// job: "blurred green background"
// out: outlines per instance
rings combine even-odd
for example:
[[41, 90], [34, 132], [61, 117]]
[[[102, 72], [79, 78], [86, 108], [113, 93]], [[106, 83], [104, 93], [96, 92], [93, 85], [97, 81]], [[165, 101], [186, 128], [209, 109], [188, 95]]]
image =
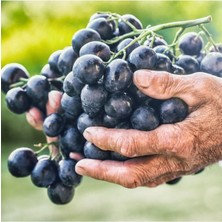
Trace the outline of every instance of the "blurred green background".
[[[29, 178], [21, 179], [14, 178], [7, 172], [7, 158], [10, 152], [17, 147], [24, 146], [31, 146], [35, 143], [44, 142], [45, 138], [42, 133], [33, 129], [26, 123], [25, 116], [12, 114], [6, 109], [3, 94], [1, 94], [1, 179], [2, 221], [128, 221], [217, 221], [222, 221], [222, 191], [221, 187], [222, 181], [222, 169], [216, 164], [208, 168], [201, 174], [194, 176], [187, 176], [177, 185], [172, 187], [165, 185], [152, 189], [144, 188], [126, 189], [119, 186], [87, 178], [83, 180], [81, 186], [76, 189], [75, 197], [70, 204], [63, 206], [55, 206], [47, 199], [46, 190], [34, 187]], [[2, 1], [1, 16], [2, 21], [1, 26], [1, 67], [8, 63], [15, 62], [23, 64], [32, 75], [38, 74], [52, 52], [70, 45], [72, 37], [75, 31], [86, 26], [90, 16], [97, 11], [109, 11], [122, 14], [131, 13], [138, 17], [145, 26], [149, 24], [153, 25], [173, 21], [191, 19], [212, 15], [214, 21], [206, 26], [217, 42], [222, 42], [222, 29], [221, 22], [222, 2], [217, 1], [90, 1]], [[172, 41], [176, 30], [171, 30], [163, 33], [168, 42]]]

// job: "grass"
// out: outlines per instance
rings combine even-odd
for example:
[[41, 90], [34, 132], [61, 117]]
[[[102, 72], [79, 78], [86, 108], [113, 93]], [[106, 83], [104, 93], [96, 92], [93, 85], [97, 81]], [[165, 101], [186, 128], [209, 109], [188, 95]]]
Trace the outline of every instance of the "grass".
[[62, 206], [58, 206], [51, 203], [46, 194], [46, 189], [34, 187], [29, 178], [14, 178], [8, 173], [6, 165], [7, 154], [2, 156], [2, 221], [222, 221], [222, 213], [221, 209], [222, 201], [222, 191], [221, 187], [222, 181], [221, 173], [222, 169], [216, 164], [207, 168], [200, 174], [193, 176], [186, 176], [176, 186], [163, 185], [156, 188], [147, 188], [143, 187], [135, 189], [127, 189], [120, 186], [88, 178], [84, 178], [82, 183], [77, 189], [73, 200], [70, 204]]

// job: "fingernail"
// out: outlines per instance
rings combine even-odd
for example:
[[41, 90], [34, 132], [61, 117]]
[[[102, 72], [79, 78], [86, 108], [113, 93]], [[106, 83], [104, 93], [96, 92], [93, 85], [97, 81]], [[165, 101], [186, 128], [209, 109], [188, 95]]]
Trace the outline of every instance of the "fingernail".
[[77, 163], [77, 164], [75, 168], [76, 173], [77, 173], [84, 176], [85, 174], [86, 176], [86, 171], [84, 167], [79, 164], [81, 163]]
[[91, 141], [92, 139], [92, 132], [90, 131], [93, 131], [89, 128], [86, 128], [84, 132], [83, 131], [83, 135], [87, 141]]
[[28, 112], [26, 116], [27, 120], [31, 126], [36, 127], [36, 122], [32, 115], [29, 113]]
[[136, 71], [134, 74], [134, 82], [139, 86], [143, 88], [145, 88], [149, 87], [149, 74], [150, 74], [153, 72], [149, 70], [138, 70], [140, 71]]

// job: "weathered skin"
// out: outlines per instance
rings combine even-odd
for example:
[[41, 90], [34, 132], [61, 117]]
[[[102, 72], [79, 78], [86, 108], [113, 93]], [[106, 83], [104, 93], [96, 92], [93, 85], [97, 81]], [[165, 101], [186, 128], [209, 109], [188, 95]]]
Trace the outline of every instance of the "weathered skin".
[[[84, 175], [118, 184], [128, 188], [134, 188], [140, 186], [154, 187], [178, 177], [194, 173], [201, 169], [222, 159], [222, 139], [221, 135], [222, 129], [222, 79], [205, 73], [197, 73], [189, 75], [173, 75], [166, 72], [162, 72], [143, 70], [134, 73], [134, 82], [143, 93], [151, 97], [158, 99], [165, 99], [173, 97], [178, 97], [185, 101], [189, 106], [189, 115], [184, 121], [174, 124], [168, 124], [160, 126], [154, 130], [146, 132], [145, 131], [117, 129], [109, 129], [101, 127], [90, 127], [85, 130], [84, 135], [86, 139], [102, 149], [116, 151], [128, 157], [137, 157], [137, 158], [121, 162], [108, 160], [109, 161], [103, 161], [88, 159], [83, 159], [78, 162], [76, 166], [77, 173]], [[35, 127], [41, 125], [41, 118], [37, 114], [32, 116], [37, 125], [33, 125], [28, 117], [29, 123]], [[72, 153], [69, 157], [76, 158], [76, 154]], [[59, 101], [59, 97], [54, 97], [54, 101]]]

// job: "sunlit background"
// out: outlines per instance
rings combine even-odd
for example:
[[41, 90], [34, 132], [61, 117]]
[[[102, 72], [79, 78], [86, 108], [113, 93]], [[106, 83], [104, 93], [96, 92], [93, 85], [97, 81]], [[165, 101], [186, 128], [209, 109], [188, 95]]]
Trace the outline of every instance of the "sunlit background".
[[[1, 101], [2, 133], [1, 137], [2, 159], [2, 221], [124, 221], [130, 220], [141, 221], [176, 221], [180, 220], [187, 221], [209, 221], [222, 220], [222, 168], [216, 164], [206, 169], [201, 174], [184, 177], [178, 185], [173, 186], [165, 185], [152, 189], [146, 188], [128, 189], [115, 185], [84, 177], [83, 183], [76, 189], [75, 197], [70, 204], [63, 206], [56, 206], [49, 201], [45, 189], [34, 187], [29, 178], [19, 179], [12, 177], [7, 170], [7, 157], [12, 150], [21, 146], [31, 146], [36, 143], [45, 142], [43, 134], [33, 129], [26, 123], [25, 116], [12, 114], [6, 109], [3, 95]], [[6, 63], [17, 62], [23, 64], [32, 75], [39, 73], [41, 69], [47, 62], [49, 55], [56, 50], [69, 46], [74, 32], [86, 26], [90, 16], [97, 11], [109, 11], [124, 14], [131, 13], [138, 17], [145, 26], [180, 20], [192, 19], [212, 15], [214, 21], [206, 26], [216, 42], [222, 42], [222, 28], [221, 24], [222, 2], [218, 1], [205, 2], [201, 1], [105, 1], [43, 1], [39, 2], [35, 1], [3, 1], [1, 11], [2, 49], [1, 53], [2, 57], [1, 62], [2, 68]], [[163, 33], [169, 44], [173, 39], [176, 30], [171, 30]]]

